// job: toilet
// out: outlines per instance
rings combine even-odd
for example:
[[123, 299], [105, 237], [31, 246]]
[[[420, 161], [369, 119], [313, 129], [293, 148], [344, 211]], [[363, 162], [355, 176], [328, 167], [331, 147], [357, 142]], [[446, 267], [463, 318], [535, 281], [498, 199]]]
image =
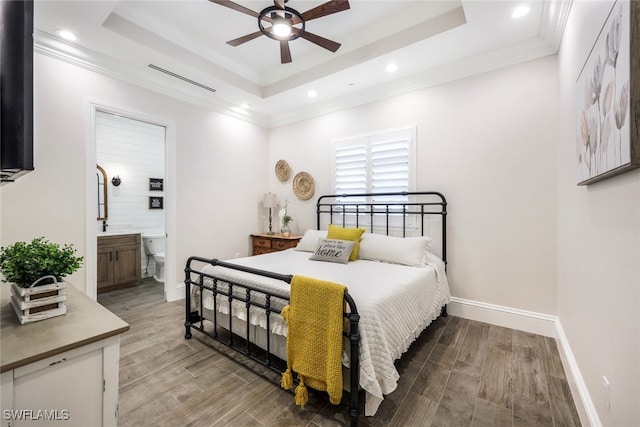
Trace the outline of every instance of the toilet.
[[155, 267], [153, 276], [156, 281], [160, 282], [164, 282], [165, 245], [165, 236], [161, 234], [142, 235], [144, 251], [147, 256], [147, 270], [149, 266], [149, 258], [153, 256]]

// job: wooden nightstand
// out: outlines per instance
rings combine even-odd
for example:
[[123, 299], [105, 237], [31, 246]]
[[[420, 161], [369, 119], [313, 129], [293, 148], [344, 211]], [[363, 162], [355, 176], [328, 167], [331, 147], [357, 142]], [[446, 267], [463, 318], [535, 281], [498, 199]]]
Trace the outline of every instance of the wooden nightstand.
[[280, 251], [295, 247], [298, 243], [302, 236], [291, 236], [287, 237], [277, 234], [272, 235], [262, 234], [251, 234], [252, 242], [252, 251], [253, 255], [257, 255], [262, 254]]

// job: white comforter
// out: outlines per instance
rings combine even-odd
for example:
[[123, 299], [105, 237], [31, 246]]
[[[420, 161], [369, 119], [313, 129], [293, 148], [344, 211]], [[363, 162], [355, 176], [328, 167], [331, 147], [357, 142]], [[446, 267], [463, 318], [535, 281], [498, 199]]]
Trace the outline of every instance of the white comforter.
[[[360, 317], [360, 385], [366, 392], [365, 415], [373, 415], [386, 394], [396, 389], [399, 376], [394, 363], [427, 326], [440, 314], [441, 308], [451, 299], [443, 262], [434, 255], [429, 255], [428, 267], [411, 267], [381, 262], [362, 260], [341, 264], [309, 260], [310, 252], [290, 250], [257, 256], [230, 260], [236, 264], [283, 274], [297, 274], [344, 284], [355, 301]], [[238, 280], [254, 286], [288, 295], [290, 285], [280, 281], [220, 267], [207, 266], [203, 271], [211, 273], [213, 268], [217, 277]], [[271, 331], [286, 336], [286, 325], [275, 320]], [[251, 315], [250, 323], [264, 327], [264, 320], [259, 314]], [[235, 315], [246, 318], [245, 310], [239, 309]], [[205, 301], [204, 306], [208, 308], [209, 304]]]

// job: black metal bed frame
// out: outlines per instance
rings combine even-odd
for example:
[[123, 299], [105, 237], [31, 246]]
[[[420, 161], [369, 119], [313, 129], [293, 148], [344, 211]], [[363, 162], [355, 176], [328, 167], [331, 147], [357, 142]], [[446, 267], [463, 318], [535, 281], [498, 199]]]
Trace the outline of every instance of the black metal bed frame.
[[[232, 269], [282, 281], [290, 284], [293, 276], [252, 268], [214, 259], [192, 256], [187, 261], [185, 271], [185, 340], [192, 337], [191, 330], [195, 330], [219, 342], [278, 374], [282, 374], [281, 368], [274, 365], [274, 359], [281, 360], [271, 352], [271, 316], [274, 313], [280, 314], [280, 309], [273, 306], [273, 298], [289, 301], [289, 295], [267, 292], [249, 285], [218, 277], [212, 273], [205, 273], [192, 267], [194, 261], [200, 263]], [[353, 218], [356, 227], [360, 227], [367, 217], [369, 228], [373, 231], [377, 219], [384, 218], [384, 226], [387, 236], [393, 227], [390, 223], [390, 218], [401, 218], [402, 237], [406, 237], [407, 219], [414, 215], [420, 217], [420, 236], [425, 234], [424, 220], [426, 215], [440, 215], [442, 219], [442, 258], [446, 266], [446, 226], [447, 202], [443, 195], [437, 192], [387, 192], [385, 193], [366, 193], [346, 195], [325, 195], [318, 198], [317, 205], [317, 229], [321, 229], [321, 215], [328, 214], [330, 224], [334, 224], [334, 220], [340, 219], [343, 226], [347, 225], [349, 218]], [[343, 314], [350, 328], [342, 334], [349, 342], [350, 361], [349, 396], [349, 414], [352, 426], [357, 426], [360, 413], [359, 372], [359, 316], [355, 302], [349, 293], [345, 292], [346, 309]], [[262, 349], [250, 341], [250, 308], [263, 310], [266, 317], [266, 349]], [[243, 302], [246, 309], [246, 339], [239, 338], [234, 341], [233, 317], [231, 307], [234, 300]], [[217, 308], [218, 297], [226, 300], [229, 305], [228, 325], [219, 325], [217, 317]], [[212, 292], [214, 301], [213, 319], [205, 319], [203, 308], [203, 289]], [[191, 287], [199, 288], [199, 311], [191, 311]], [[205, 329], [204, 320], [213, 322], [213, 331]], [[422, 202], [415, 200], [421, 196], [436, 200]], [[222, 336], [218, 332], [219, 326], [230, 332]], [[402, 199], [395, 201], [383, 200], [394, 197]], [[211, 285], [205, 283], [205, 278], [211, 281]], [[441, 313], [446, 316], [446, 306]], [[348, 201], [355, 198], [358, 202]]]

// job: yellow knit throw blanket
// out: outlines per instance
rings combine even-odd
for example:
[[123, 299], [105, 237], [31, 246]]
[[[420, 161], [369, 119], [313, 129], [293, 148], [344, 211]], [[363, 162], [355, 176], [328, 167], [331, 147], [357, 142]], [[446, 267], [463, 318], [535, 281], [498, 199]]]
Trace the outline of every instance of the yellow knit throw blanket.
[[314, 389], [328, 392], [331, 404], [339, 404], [342, 397], [342, 367], [341, 362], [343, 343], [343, 314], [345, 286], [334, 283], [297, 275], [291, 280], [290, 304], [284, 307], [281, 314], [288, 326], [287, 345], [287, 369], [282, 375], [281, 387], [288, 390], [293, 387], [292, 370], [298, 373], [299, 384], [295, 392], [295, 403], [302, 408], [308, 401], [308, 395], [305, 384]]

